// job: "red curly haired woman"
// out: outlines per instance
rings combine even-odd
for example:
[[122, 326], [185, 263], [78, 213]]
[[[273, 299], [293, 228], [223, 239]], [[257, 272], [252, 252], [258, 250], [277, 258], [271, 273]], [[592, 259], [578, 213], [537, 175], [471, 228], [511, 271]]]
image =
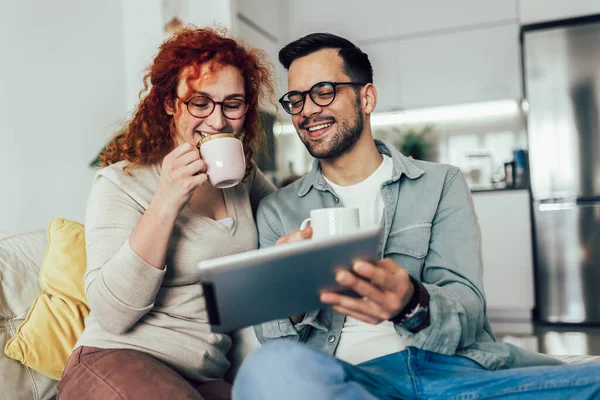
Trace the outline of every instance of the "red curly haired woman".
[[[97, 174], [89, 197], [86, 214], [87, 269], [84, 288], [92, 312], [85, 322], [85, 329], [74, 349], [58, 386], [58, 399], [229, 399], [232, 387], [222, 379], [229, 366], [226, 355], [232, 345], [228, 335], [210, 333], [202, 292], [195, 270], [198, 261], [257, 248], [257, 236], [253, 214], [260, 200], [275, 189], [249, 160], [262, 135], [257, 126], [259, 101], [273, 96], [271, 69], [260, 51], [249, 48], [211, 29], [187, 28], [162, 44], [145, 77], [146, 92], [132, 118], [109, 144], [101, 156], [103, 167]], [[207, 166], [195, 145], [204, 137], [222, 133], [232, 134], [241, 140], [247, 163], [244, 181], [230, 188], [220, 189], [210, 184], [206, 174]]]

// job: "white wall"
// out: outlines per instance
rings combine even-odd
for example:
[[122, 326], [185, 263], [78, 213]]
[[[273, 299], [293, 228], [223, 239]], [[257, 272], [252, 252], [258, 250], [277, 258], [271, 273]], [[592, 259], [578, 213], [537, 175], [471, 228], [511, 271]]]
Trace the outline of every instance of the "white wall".
[[521, 23], [526, 24], [550, 21], [596, 14], [600, 14], [600, 0], [519, 0], [519, 10]]
[[85, 205], [94, 172], [88, 165], [103, 144], [106, 137], [123, 118], [125, 107], [123, 89], [125, 81], [122, 36], [122, 14], [120, 1], [84, 2], [76, 0], [57, 0], [51, 1], [21, 0], [0, 2], [0, 77], [0, 169], [1, 173], [0, 220], [0, 231], [19, 231], [46, 227], [50, 219], [58, 216], [83, 221]]
[[122, 5], [122, 38], [124, 55], [125, 81], [125, 101], [127, 113], [131, 113], [139, 102], [139, 93], [143, 87], [143, 77], [147, 66], [151, 64], [159, 46], [165, 38], [162, 0], [118, 0]]

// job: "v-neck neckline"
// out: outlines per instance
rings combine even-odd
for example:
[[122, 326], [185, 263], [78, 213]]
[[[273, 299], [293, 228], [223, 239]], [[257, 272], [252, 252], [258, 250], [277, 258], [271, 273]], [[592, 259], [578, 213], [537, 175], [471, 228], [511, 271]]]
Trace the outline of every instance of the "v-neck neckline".
[[233, 188], [226, 189], [222, 189], [223, 197], [225, 204], [228, 216], [227, 218], [231, 218], [233, 222], [230, 227], [223, 224], [217, 220], [206, 216], [202, 216], [195, 213], [187, 204], [182, 211], [182, 213], [191, 218], [201, 220], [217, 228], [222, 231], [227, 232], [233, 235], [237, 226], [237, 216], [235, 211], [235, 207], [233, 207], [232, 200], [230, 197], [232, 195], [231, 190], [236, 190]]

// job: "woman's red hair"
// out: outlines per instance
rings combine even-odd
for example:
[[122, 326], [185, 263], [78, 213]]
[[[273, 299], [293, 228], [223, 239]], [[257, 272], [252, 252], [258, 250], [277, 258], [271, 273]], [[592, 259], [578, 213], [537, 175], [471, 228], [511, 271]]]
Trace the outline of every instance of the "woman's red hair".
[[213, 62], [217, 65], [232, 65], [239, 69], [244, 79], [246, 101], [249, 106], [243, 126], [244, 135], [242, 139], [247, 162], [247, 172], [251, 169], [251, 159], [253, 152], [257, 150], [265, 134], [260, 128], [259, 103], [273, 100], [274, 90], [272, 79], [272, 67], [263, 51], [249, 47], [211, 28], [186, 27], [163, 43], [144, 77], [144, 89], [140, 92], [141, 100], [134, 113], [133, 118], [124, 125], [100, 155], [101, 165], [104, 167], [122, 160], [141, 165], [151, 164], [160, 161], [177, 146], [173, 117], [165, 112], [165, 104], [173, 105], [179, 80], [183, 69], [192, 67], [192, 73], [185, 79], [189, 81], [199, 77], [201, 65], [207, 62]]

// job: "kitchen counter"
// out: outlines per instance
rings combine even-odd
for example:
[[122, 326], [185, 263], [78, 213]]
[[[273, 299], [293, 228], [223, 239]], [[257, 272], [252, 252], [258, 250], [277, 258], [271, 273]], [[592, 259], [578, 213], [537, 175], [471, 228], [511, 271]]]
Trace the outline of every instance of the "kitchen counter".
[[482, 244], [483, 278], [487, 301], [488, 315], [491, 320], [530, 320], [534, 302], [533, 266], [530, 205], [530, 195], [528, 189], [509, 189], [505, 188], [477, 192], [472, 197], [480, 228]]
[[487, 193], [492, 192], [511, 191], [527, 191], [530, 189], [528, 188], [520, 188], [498, 187], [473, 187], [475, 188], [471, 188], [471, 193], [475, 194], [476, 193]]

